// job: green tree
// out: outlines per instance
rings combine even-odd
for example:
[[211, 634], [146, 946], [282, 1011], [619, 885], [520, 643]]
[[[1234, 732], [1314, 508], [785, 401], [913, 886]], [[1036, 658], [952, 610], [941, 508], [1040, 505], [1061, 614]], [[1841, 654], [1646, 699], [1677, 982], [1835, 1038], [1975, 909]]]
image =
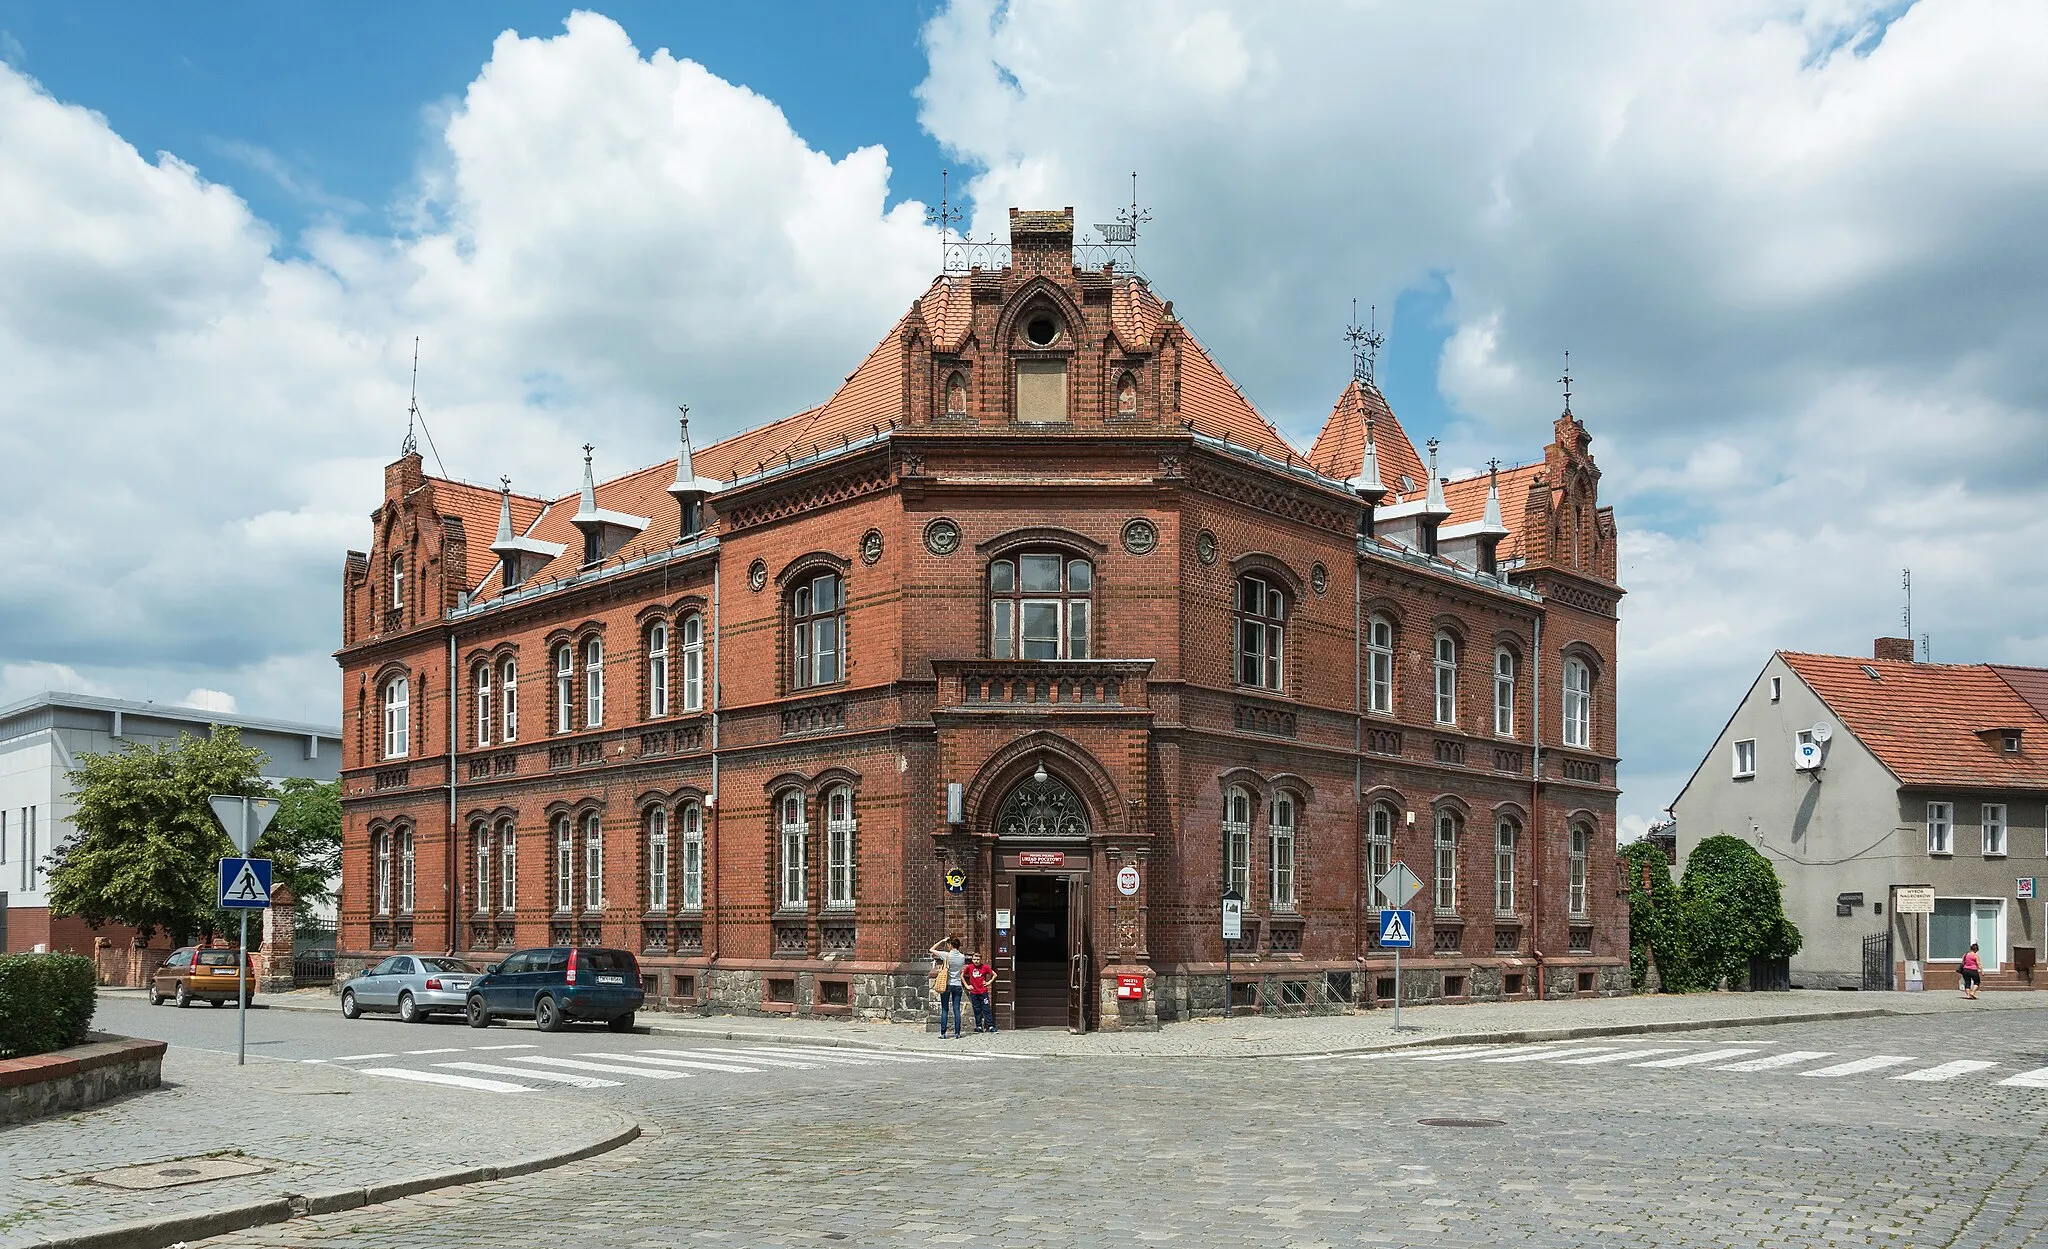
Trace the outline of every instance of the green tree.
[[1711, 990], [1722, 982], [1741, 983], [1751, 958], [1788, 958], [1802, 947], [1803, 937], [1782, 912], [1782, 886], [1768, 860], [1750, 844], [1734, 836], [1721, 835], [1704, 839], [1689, 855], [1679, 889], [1679, 909], [1688, 985]]
[[1633, 988], [1638, 993], [1646, 990], [1649, 965], [1653, 956], [1663, 991], [1684, 992], [1688, 986], [1679, 915], [1679, 891], [1662, 850], [1645, 839], [1622, 846], [1619, 852], [1629, 887], [1630, 965]]
[[235, 852], [206, 804], [209, 794], [263, 795], [268, 791], [259, 773], [267, 758], [260, 751], [243, 745], [234, 726], [214, 726], [205, 738], [182, 733], [175, 745], [128, 743], [120, 752], [82, 754], [69, 776], [75, 804], [72, 822], [76, 836], [52, 856], [48, 901], [54, 915], [82, 917], [93, 928], [109, 922], [130, 925], [147, 938], [162, 929], [178, 944], [222, 930], [222, 917], [216, 906], [217, 860]]
[[342, 821], [340, 782], [297, 777], [284, 780], [277, 793], [281, 807], [257, 847], [274, 859], [273, 879], [286, 885], [302, 908], [334, 897], [333, 882], [340, 864]]

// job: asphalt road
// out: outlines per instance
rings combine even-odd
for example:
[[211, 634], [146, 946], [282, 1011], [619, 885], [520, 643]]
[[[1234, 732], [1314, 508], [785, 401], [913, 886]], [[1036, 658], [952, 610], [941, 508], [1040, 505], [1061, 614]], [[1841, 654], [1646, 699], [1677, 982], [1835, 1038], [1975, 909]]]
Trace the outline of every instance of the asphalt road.
[[[577, 1092], [629, 1101], [651, 1129], [639, 1143], [561, 1170], [223, 1237], [207, 1245], [460, 1246], [718, 1244], [1253, 1245], [2020, 1245], [2036, 1243], [2048, 1218], [2048, 1012], [2013, 1009], [1984, 1015], [1880, 1019], [1565, 1043], [1314, 1059], [1002, 1060], [716, 1072]], [[470, 1040], [467, 1028], [349, 1025], [317, 1015], [282, 1027], [279, 1042], [302, 1047], [375, 1036], [394, 1064], [442, 1059], [390, 1038]], [[588, 1033], [562, 1039], [515, 1028], [490, 1031], [543, 1057], [591, 1053], [707, 1048], [693, 1041]], [[233, 1025], [225, 1013], [166, 1023], [165, 1030]], [[517, 1113], [518, 1094], [477, 1093], [495, 1113]], [[573, 1114], [574, 1097], [547, 1097], [533, 1109]], [[755, 1056], [805, 1060], [793, 1046]]]

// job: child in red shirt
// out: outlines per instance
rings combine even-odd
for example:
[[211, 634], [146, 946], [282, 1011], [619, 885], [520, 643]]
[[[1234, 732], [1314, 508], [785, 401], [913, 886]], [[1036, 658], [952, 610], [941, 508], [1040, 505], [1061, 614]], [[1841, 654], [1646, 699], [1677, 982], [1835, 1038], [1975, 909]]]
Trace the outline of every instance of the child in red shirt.
[[963, 971], [963, 977], [972, 1005], [976, 1032], [995, 1032], [991, 999], [992, 987], [997, 975], [984, 956], [976, 955], [970, 961], [970, 965]]

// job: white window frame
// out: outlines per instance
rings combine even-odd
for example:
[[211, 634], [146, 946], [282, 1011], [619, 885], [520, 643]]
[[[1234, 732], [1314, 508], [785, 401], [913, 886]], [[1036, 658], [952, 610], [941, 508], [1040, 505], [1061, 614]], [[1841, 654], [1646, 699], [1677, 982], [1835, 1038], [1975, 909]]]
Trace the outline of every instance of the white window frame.
[[777, 801], [779, 828], [779, 907], [786, 910], [805, 908], [808, 903], [808, 877], [807, 868], [808, 834], [807, 807], [804, 794], [800, 790], [790, 789], [779, 795]]
[[473, 668], [473, 683], [476, 702], [476, 721], [475, 744], [479, 747], [488, 747], [491, 743], [492, 714], [491, 709], [492, 681], [492, 664], [486, 659]]
[[502, 741], [509, 743], [517, 740], [518, 719], [517, 702], [517, 665], [515, 660], [508, 658], [501, 663], [499, 676], [500, 706], [502, 717]]
[[701, 711], [703, 707], [703, 631], [701, 614], [693, 612], [684, 616], [680, 623], [682, 670], [682, 709], [686, 714]]
[[401, 913], [409, 915], [414, 911], [416, 903], [416, 854], [414, 830], [408, 825], [399, 831], [400, 882], [399, 905]]
[[669, 707], [668, 669], [669, 629], [665, 623], [657, 622], [648, 631], [647, 672], [648, 690], [648, 714], [650, 718], [666, 717]]
[[1458, 639], [1447, 631], [1440, 631], [1435, 634], [1433, 655], [1435, 723], [1445, 725], [1457, 724]]
[[695, 801], [683, 803], [679, 810], [682, 841], [682, 889], [680, 901], [681, 910], [688, 912], [702, 911], [703, 903], [703, 856], [704, 844], [701, 807]]
[[564, 814], [556, 817], [554, 827], [556, 844], [555, 851], [556, 887], [555, 909], [557, 913], [566, 914], [572, 910], [575, 901], [574, 878], [575, 851], [574, 842], [574, 824], [570, 816]]
[[1496, 822], [1496, 887], [1495, 912], [1497, 916], [1512, 916], [1516, 914], [1516, 858], [1519, 839], [1519, 824], [1512, 817], [1502, 816]]
[[[984, 586], [989, 605], [990, 658], [1022, 659], [1034, 662], [1087, 659], [1093, 654], [1092, 633], [1095, 568], [1091, 559], [1058, 550], [1015, 551], [990, 561], [984, 573]], [[1052, 638], [1038, 640], [1050, 643], [1051, 655], [1025, 655], [1024, 617], [1030, 608], [1049, 608], [1055, 624]], [[1059, 583], [1057, 588], [1029, 591], [1022, 587], [1026, 559], [1052, 559], [1059, 564]], [[1085, 588], [1074, 588], [1074, 569], [1084, 569]], [[1009, 582], [1008, 588], [997, 586], [999, 568], [1004, 569]]]
[[585, 689], [586, 713], [586, 728], [598, 728], [603, 726], [605, 710], [604, 653], [602, 639], [590, 638], [584, 644]]
[[373, 864], [375, 887], [375, 913], [384, 916], [392, 914], [392, 843], [391, 834], [388, 830], [381, 830], [374, 835]]
[[491, 827], [487, 822], [479, 821], [473, 827], [475, 863], [473, 873], [473, 891], [476, 914], [487, 914], [491, 911], [495, 896], [492, 887], [493, 848]]
[[857, 824], [851, 787], [844, 785], [837, 785], [826, 791], [822, 803], [827, 825], [827, 887], [825, 904], [828, 908], [845, 909], [855, 906], [855, 836]]
[[648, 856], [648, 884], [647, 903], [649, 914], [666, 914], [669, 903], [669, 834], [667, 809], [657, 805], [649, 809], [647, 814]]
[[1299, 805], [1293, 793], [1283, 790], [1275, 793], [1270, 800], [1268, 818], [1269, 854], [1268, 869], [1270, 906], [1274, 912], [1291, 913], [1296, 910], [1296, 857]]
[[[1233, 678], [1238, 685], [1280, 692], [1285, 691], [1284, 639], [1287, 616], [1287, 596], [1280, 586], [1257, 574], [1247, 574], [1238, 578], [1236, 599], [1233, 605]], [[1257, 609], [1248, 608], [1246, 603], [1256, 600]], [[1246, 674], [1248, 665], [1252, 672], [1250, 680]]]
[[1376, 615], [1369, 618], [1367, 628], [1367, 663], [1368, 711], [1380, 714], [1393, 714], [1394, 629], [1391, 621], [1385, 617]]
[[[846, 676], [844, 659], [845, 641], [846, 580], [840, 573], [827, 571], [806, 576], [790, 593], [792, 687], [799, 689], [828, 687], [843, 682]], [[822, 611], [816, 610], [817, 586], [829, 580], [834, 591], [834, 606]]]
[[1250, 875], [1252, 805], [1251, 791], [1241, 786], [1231, 786], [1225, 793], [1223, 826], [1224, 884], [1226, 893], [1234, 889], [1247, 903], [1251, 900], [1249, 885]]
[[604, 908], [604, 873], [603, 832], [601, 818], [596, 812], [589, 812], [583, 816], [584, 882], [584, 911], [599, 912]]
[[383, 693], [384, 726], [383, 735], [383, 757], [387, 759], [403, 758], [409, 756], [409, 678], [403, 675], [390, 677], [384, 684]]
[[1517, 659], [1514, 651], [1504, 645], [1496, 648], [1494, 671], [1494, 731], [1497, 737], [1514, 738], [1515, 686], [1517, 674]]
[[1935, 856], [1951, 856], [1954, 851], [1954, 807], [1952, 802], [1940, 801], [1928, 801], [1926, 805], [1926, 827], [1928, 854]]
[[1382, 803], [1373, 805], [1368, 814], [1367, 843], [1367, 906], [1373, 909], [1381, 909], [1383, 905], [1377, 894], [1378, 882], [1391, 870], [1393, 835], [1398, 821], [1395, 809]]
[[1981, 805], [1980, 816], [1980, 842], [1981, 852], [1984, 857], [2006, 857], [2008, 850], [2009, 830], [2007, 805], [2002, 803], [1986, 803]]
[[404, 607], [404, 589], [405, 575], [402, 555], [393, 555], [390, 560], [391, 582], [391, 605], [394, 609]]
[[1731, 765], [1733, 778], [1740, 779], [1754, 777], [1756, 773], [1756, 738], [1738, 740], [1732, 743]]
[[500, 866], [499, 897], [500, 909], [508, 915], [516, 910], [517, 867], [516, 862], [516, 836], [515, 825], [508, 819], [498, 823]]
[[1456, 813], [1447, 810], [1437, 813], [1434, 841], [1434, 878], [1433, 901], [1435, 913], [1442, 915], [1457, 915], [1458, 844], [1462, 821]]
[[1590, 828], [1582, 824], [1574, 824], [1570, 830], [1568, 872], [1568, 915], [1583, 918], [1588, 912], [1588, 869], [1592, 834]]
[[574, 731], [574, 694], [575, 648], [571, 643], [563, 642], [555, 650], [555, 678], [557, 711], [556, 718], [556, 733], [568, 733]]
[[1591, 666], [1581, 659], [1568, 657], [1563, 664], [1563, 740], [1566, 747], [1591, 748]]

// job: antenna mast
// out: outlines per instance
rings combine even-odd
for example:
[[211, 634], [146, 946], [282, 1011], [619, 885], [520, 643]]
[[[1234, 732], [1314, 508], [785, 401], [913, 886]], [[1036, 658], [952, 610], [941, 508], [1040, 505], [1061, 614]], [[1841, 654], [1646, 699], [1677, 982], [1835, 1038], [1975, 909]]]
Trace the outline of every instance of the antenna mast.
[[1911, 587], [1910, 568], [1904, 568], [1902, 572], [1902, 588], [1904, 592], [1903, 624], [1905, 637], [1910, 641], [1913, 637], [1913, 630], [1911, 612]]

